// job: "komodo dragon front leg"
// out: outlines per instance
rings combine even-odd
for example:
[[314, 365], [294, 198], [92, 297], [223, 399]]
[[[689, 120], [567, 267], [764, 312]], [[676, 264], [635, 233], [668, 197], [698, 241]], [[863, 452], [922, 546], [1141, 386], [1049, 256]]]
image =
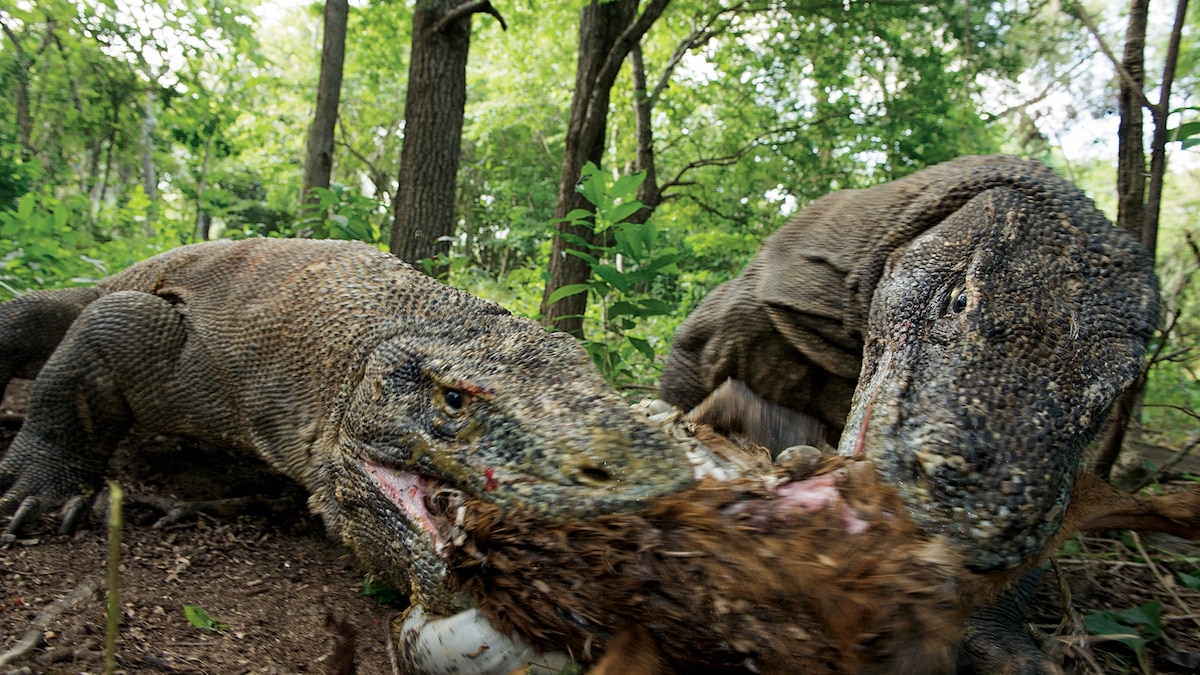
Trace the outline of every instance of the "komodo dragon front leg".
[[94, 288], [70, 288], [27, 293], [0, 306], [0, 397], [13, 377], [33, 379], [60, 342], [75, 319], [85, 306], [99, 297], [99, 291]]
[[[0, 488], [9, 487], [0, 502], [0, 513], [17, 510], [5, 533], [14, 534], [45, 508], [92, 489], [103, 477], [112, 452], [135, 420], [161, 433], [193, 437], [213, 444], [238, 444], [238, 415], [209, 373], [216, 371], [204, 346], [188, 336], [185, 317], [163, 298], [135, 291], [123, 291], [104, 296], [84, 308], [38, 376], [31, 398], [25, 430], [15, 438], [0, 466]], [[63, 525], [69, 529], [87, 502], [73, 501]]]

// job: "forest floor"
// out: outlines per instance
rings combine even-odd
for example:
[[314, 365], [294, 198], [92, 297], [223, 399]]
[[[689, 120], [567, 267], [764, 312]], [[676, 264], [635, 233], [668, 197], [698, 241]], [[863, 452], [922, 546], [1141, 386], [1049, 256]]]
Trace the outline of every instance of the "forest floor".
[[[387, 620], [398, 611], [363, 594], [363, 580], [339, 546], [326, 538], [319, 522], [305, 512], [302, 490], [255, 461], [176, 440], [133, 435], [114, 459], [114, 476], [132, 496], [189, 500], [282, 493], [284, 506], [228, 517], [194, 516], [160, 529], [152, 528], [162, 512], [128, 498], [121, 545], [119, 671], [131, 673], [391, 673], [385, 642]], [[1200, 592], [1180, 582], [1200, 576], [1200, 547], [1176, 539], [1124, 533], [1106, 537], [1079, 537], [1056, 556], [1063, 584], [1053, 572], [1043, 575], [1030, 614], [1035, 628], [1045, 633], [1068, 673], [1192, 673], [1200, 670]], [[95, 521], [71, 535], [58, 534], [54, 520], [48, 516], [26, 538], [0, 548], [0, 655], [14, 648], [48, 606], [63, 611], [40, 630], [39, 646], [11, 665], [0, 666], [0, 673], [99, 673], [104, 671], [105, 611], [103, 586], [106, 574], [107, 532]], [[1121, 612], [1157, 602], [1163, 607], [1161, 619], [1153, 613], [1111, 615], [1107, 631], [1092, 618], [1092, 635], [1085, 632], [1083, 616], [1100, 611]], [[29, 384], [17, 381], [0, 407], [0, 415], [21, 415]], [[200, 607], [223, 626], [221, 632], [198, 628], [185, 616], [184, 605]], [[1130, 647], [1100, 634], [1134, 630], [1142, 635], [1144, 667]], [[5, 449], [15, 432], [12, 424], [0, 431], [0, 450]], [[1070, 588], [1070, 612], [1064, 612], [1062, 587]], [[79, 600], [68, 606], [60, 600], [74, 591]], [[329, 628], [331, 616], [341, 629]]]

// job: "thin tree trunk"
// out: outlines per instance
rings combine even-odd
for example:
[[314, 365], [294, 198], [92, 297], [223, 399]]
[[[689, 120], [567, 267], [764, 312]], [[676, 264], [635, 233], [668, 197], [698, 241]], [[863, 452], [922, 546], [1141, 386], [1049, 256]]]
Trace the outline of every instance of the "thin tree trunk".
[[[593, 209], [575, 189], [583, 166], [589, 161], [599, 166], [602, 160], [611, 89], [623, 61], [668, 4], [670, 0], [652, 0], [635, 21], [638, 2], [634, 0], [614, 0], [603, 4], [595, 0], [581, 10], [577, 72], [555, 213], [555, 231], [575, 235], [593, 243], [597, 240], [590, 227], [571, 225], [560, 221], [574, 209]], [[557, 233], [553, 240], [548, 279], [541, 307], [544, 324], [579, 337], [583, 336], [582, 320], [587, 306], [587, 293], [571, 295], [552, 304], [547, 301], [557, 288], [586, 281], [592, 272], [585, 261], [566, 252], [571, 246]]]
[[1152, 110], [1153, 127], [1151, 145], [1150, 180], [1145, 206], [1141, 236], [1142, 244], [1152, 253], [1156, 252], [1163, 185], [1166, 171], [1167, 157], [1165, 148], [1168, 141], [1168, 133], [1167, 118], [1170, 112], [1170, 98], [1180, 47], [1183, 25], [1186, 19], [1188, 0], [1178, 0], [1175, 17], [1166, 55], [1158, 103]]
[[147, 198], [150, 202], [150, 208], [147, 217], [147, 226], [148, 234], [153, 234], [153, 224], [156, 219], [157, 211], [157, 174], [154, 156], [154, 137], [157, 125], [156, 111], [157, 99], [156, 85], [157, 81], [156, 77], [150, 80], [143, 103], [143, 115], [140, 127], [141, 157], [143, 188]]
[[425, 259], [445, 260], [449, 252], [449, 238], [454, 234], [456, 182], [460, 161], [461, 137], [466, 97], [466, 68], [469, 52], [472, 14], [491, 13], [506, 28], [504, 21], [490, 3], [455, 0], [419, 0], [414, 12], [411, 55], [406, 100], [404, 134], [398, 183], [395, 195], [390, 251], [402, 259], [416, 264]]
[[206, 187], [212, 148], [215, 131], [206, 138], [200, 174], [197, 181], [195, 204], [196, 211], [194, 235], [195, 241], [202, 242], [207, 241], [209, 237], [209, 227], [211, 223], [211, 218], [204, 208], [202, 200]]
[[627, 220], [643, 225], [663, 199], [658, 183], [653, 139], [652, 114], [655, 101], [648, 91], [641, 49], [639, 44], [631, 52], [630, 56], [634, 86], [635, 130], [636, 142], [636, 158], [635, 171], [646, 171], [645, 179], [638, 189], [638, 199], [644, 207]]
[[1142, 104], [1145, 79], [1144, 52], [1149, 0], [1132, 0], [1122, 61], [1131, 81], [1121, 77], [1118, 95], [1119, 126], [1118, 131], [1118, 171], [1117, 180], [1118, 202], [1118, 225], [1140, 241], [1144, 219], [1146, 162], [1144, 153]]
[[307, 141], [304, 183], [301, 195], [304, 202], [317, 202], [311, 191], [314, 187], [329, 188], [332, 169], [335, 125], [337, 120], [343, 71], [349, 6], [347, 0], [325, 0], [322, 57], [315, 110]]

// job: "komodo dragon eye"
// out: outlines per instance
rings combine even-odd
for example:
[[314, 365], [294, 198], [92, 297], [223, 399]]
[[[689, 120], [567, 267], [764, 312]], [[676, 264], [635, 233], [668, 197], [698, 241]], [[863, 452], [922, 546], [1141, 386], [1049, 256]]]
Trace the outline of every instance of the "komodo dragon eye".
[[450, 389], [445, 392], [444, 397], [445, 406], [450, 410], [455, 411], [461, 410], [465, 403], [466, 399], [464, 393], [458, 390]]
[[968, 296], [965, 288], [960, 287], [950, 294], [950, 300], [948, 306], [948, 311], [955, 315], [960, 314], [967, 308], [968, 302]]

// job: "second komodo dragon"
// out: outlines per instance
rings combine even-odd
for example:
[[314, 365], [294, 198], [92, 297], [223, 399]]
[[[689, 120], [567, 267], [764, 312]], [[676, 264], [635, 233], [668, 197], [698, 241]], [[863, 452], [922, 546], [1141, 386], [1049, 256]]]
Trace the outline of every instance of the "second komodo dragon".
[[626, 405], [607, 385], [571, 336], [549, 332], [495, 305], [435, 282], [393, 257], [360, 243], [262, 239], [192, 245], [169, 251], [101, 281], [97, 288], [33, 292], [0, 306], [0, 388], [10, 376], [38, 371], [25, 424], [0, 463], [0, 515], [16, 513], [8, 529], [14, 532], [36, 514], [96, 488], [104, 476], [108, 457], [132, 425], [255, 453], [310, 491], [310, 507], [383, 583], [412, 590], [414, 599], [434, 611], [453, 611], [459, 602], [444, 591], [447, 571], [423, 504], [426, 478], [476, 494], [499, 506], [557, 519], [634, 509], [650, 498], [678, 490], [692, 482], [692, 469], [681, 449]]
[[1117, 395], [1135, 378], [1157, 320], [1158, 292], [1152, 257], [1132, 237], [1112, 225], [1080, 190], [1042, 163], [1003, 156], [961, 157], [893, 182], [862, 190], [843, 190], [816, 200], [769, 238], [741, 276], [716, 288], [678, 330], [662, 378], [662, 399], [690, 410], [729, 378], [743, 381], [756, 396], [823, 421], [842, 455], [861, 454], [874, 461], [885, 482], [897, 487], [915, 519], [928, 531], [948, 535], [976, 553], [973, 568], [1013, 567], [1039, 548], [1059, 527], [1083, 445], [1092, 438]]

